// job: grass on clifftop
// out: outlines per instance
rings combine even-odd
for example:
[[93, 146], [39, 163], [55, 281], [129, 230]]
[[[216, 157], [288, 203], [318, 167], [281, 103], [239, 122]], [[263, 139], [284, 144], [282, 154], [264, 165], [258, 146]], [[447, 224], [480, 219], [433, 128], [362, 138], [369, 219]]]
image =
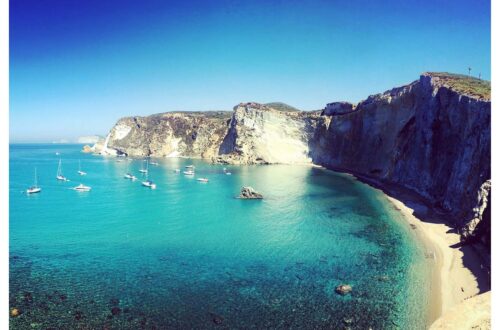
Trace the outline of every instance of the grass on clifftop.
[[487, 100], [491, 100], [491, 82], [489, 81], [483, 80], [465, 75], [457, 74], [453, 74], [445, 72], [428, 72], [424, 74], [426, 74], [440, 79], [441, 82], [457, 92], [465, 95]]
[[294, 111], [296, 112], [300, 111], [300, 110], [287, 104], [280, 102], [273, 102], [264, 104], [265, 105], [276, 110], [281, 111], [285, 111], [290, 112]]

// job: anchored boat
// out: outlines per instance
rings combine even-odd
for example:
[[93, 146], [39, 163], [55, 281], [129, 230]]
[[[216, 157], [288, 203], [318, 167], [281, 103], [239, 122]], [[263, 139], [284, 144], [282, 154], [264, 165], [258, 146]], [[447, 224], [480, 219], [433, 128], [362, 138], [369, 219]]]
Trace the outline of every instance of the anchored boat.
[[81, 162], [79, 159], [79, 165], [78, 174], [82, 176], [87, 175], [87, 173], [81, 170]]
[[136, 180], [137, 178], [133, 175], [130, 173], [126, 173], [124, 176], [124, 178], [132, 180]]
[[86, 192], [91, 190], [91, 187], [83, 185], [84, 184], [81, 184], [77, 186], [72, 189], [78, 191]]
[[149, 180], [147, 174], [146, 176], [146, 180], [142, 182], [142, 185], [151, 189], [156, 189], [156, 184], [151, 180]]
[[60, 158], [59, 163], [57, 173], [56, 179], [62, 181], [69, 181], [62, 173], [62, 161]]
[[30, 194], [37, 193], [41, 192], [41, 188], [38, 186], [37, 179], [37, 170], [35, 167], [35, 176], [34, 185], [27, 189], [27, 194]]
[[148, 173], [148, 164], [149, 164], [148, 160], [145, 160], [146, 164], [146, 166], [145, 168], [143, 164], [142, 167], [139, 171], [139, 172], [144, 173]]

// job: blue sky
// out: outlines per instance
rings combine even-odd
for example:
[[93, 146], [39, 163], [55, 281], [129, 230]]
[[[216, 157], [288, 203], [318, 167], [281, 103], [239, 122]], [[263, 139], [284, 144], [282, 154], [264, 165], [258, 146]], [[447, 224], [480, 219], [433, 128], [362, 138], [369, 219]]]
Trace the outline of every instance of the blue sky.
[[82, 135], [106, 134], [119, 117], [177, 110], [229, 110], [239, 102], [248, 101], [266, 102], [281, 101], [305, 110], [320, 109], [328, 102], [343, 100], [357, 102], [370, 95], [413, 81], [423, 71], [444, 71], [465, 73], [470, 65], [475, 75], [481, 72], [484, 79], [490, 79], [490, 2], [485, 0], [381, 1], [221, 1], [37, 0], [10, 0], [10, 142], [49, 141], [65, 138], [73, 140]]

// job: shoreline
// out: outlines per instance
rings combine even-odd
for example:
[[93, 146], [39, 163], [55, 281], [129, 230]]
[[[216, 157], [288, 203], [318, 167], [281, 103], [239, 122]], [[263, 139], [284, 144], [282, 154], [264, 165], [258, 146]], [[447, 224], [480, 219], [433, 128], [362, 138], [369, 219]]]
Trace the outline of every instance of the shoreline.
[[409, 226], [411, 226], [418, 242], [422, 245], [425, 251], [432, 252], [435, 263], [432, 268], [432, 279], [428, 314], [427, 327], [430, 328], [433, 324], [450, 310], [465, 301], [480, 294], [491, 291], [490, 277], [487, 270], [483, 268], [482, 260], [474, 246], [462, 245], [460, 241], [460, 236], [452, 226], [448, 225], [447, 216], [435, 213], [417, 194], [393, 184], [385, 184], [373, 179], [352, 173], [334, 170], [351, 176], [358, 181], [368, 185], [381, 193], [386, 199], [404, 218]]

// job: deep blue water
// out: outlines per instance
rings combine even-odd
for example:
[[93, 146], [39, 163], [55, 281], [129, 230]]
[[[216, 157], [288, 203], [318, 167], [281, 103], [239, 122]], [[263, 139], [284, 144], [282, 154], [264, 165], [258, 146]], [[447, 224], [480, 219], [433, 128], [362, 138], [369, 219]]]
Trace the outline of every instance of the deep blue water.
[[[128, 169], [140, 177], [141, 160], [124, 161], [81, 153], [79, 145], [10, 145], [10, 306], [23, 312], [20, 316], [11, 319], [11, 329], [60, 329], [267, 328], [349, 328], [356, 329], [425, 328], [429, 289], [429, 265], [420, 246], [399, 212], [389, 205], [380, 193], [348, 176], [321, 169], [303, 166], [227, 166], [233, 175], [224, 175], [223, 166], [190, 159], [157, 159], [161, 166], [150, 166], [150, 177], [159, 186], [154, 191], [123, 178]], [[266, 197], [262, 201], [234, 199], [243, 185], [251, 185]], [[193, 163], [199, 175], [210, 178], [207, 185], [173, 171]], [[23, 191], [33, 183], [35, 166], [39, 173], [40, 194], [28, 196]], [[63, 173], [72, 181], [64, 183], [55, 180], [59, 156], [63, 163]], [[352, 294], [342, 296], [335, 293], [335, 287], [343, 282], [353, 287]], [[67, 189], [81, 183], [92, 186], [92, 191], [84, 193]], [[78, 160], [88, 175], [84, 177], [77, 176]]]

